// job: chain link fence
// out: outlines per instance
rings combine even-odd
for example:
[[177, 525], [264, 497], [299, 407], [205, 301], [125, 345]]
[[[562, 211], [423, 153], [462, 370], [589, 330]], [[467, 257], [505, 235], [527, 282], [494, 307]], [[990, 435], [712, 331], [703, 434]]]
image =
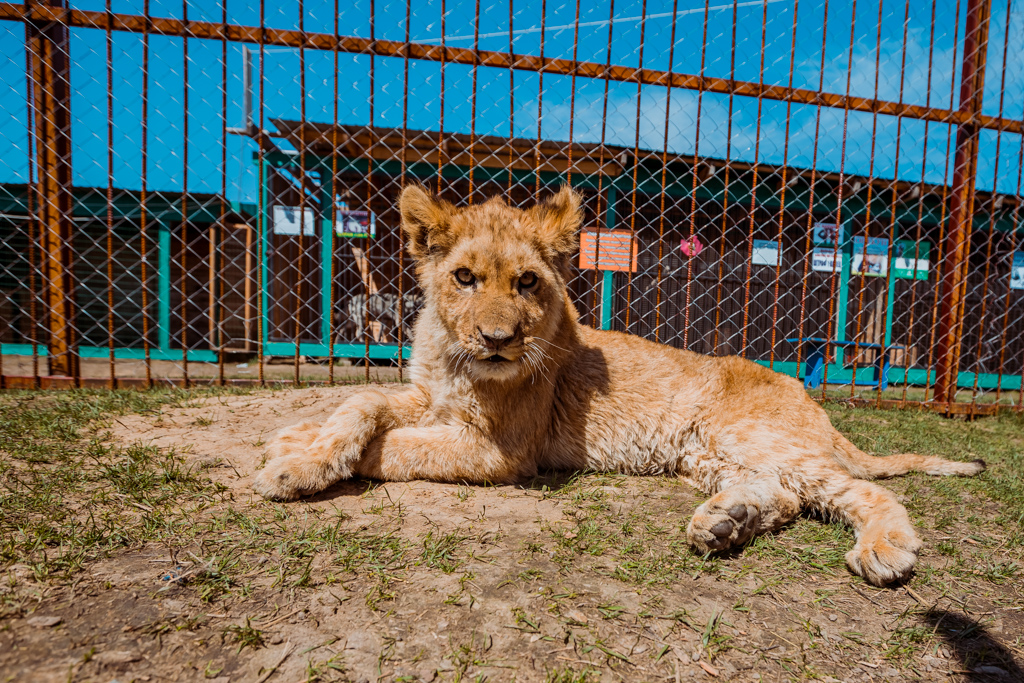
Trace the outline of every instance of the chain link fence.
[[585, 224], [571, 292], [583, 322], [712, 355], [738, 354], [803, 380], [814, 391], [963, 412], [1021, 405], [1024, 397], [1024, 248], [1020, 244], [1024, 59], [1009, 47], [1024, 40], [1024, 14], [1012, 0], [823, 0], [555, 2], [551, 0], [358, 0], [354, 3], [272, 0], [253, 3], [47, 2], [0, 3], [0, 376], [6, 387], [214, 382], [337, 381], [402, 374], [421, 297], [402, 246], [396, 200], [403, 186], [418, 181], [459, 206], [498, 196], [523, 207], [568, 182], [585, 197]]

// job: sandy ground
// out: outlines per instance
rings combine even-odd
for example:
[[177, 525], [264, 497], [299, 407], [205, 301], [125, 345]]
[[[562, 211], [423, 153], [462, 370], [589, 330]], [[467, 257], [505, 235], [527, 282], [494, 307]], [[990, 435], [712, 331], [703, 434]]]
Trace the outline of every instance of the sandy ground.
[[[977, 592], [957, 583], [878, 590], [867, 586], [808, 543], [823, 522], [806, 518], [777, 538], [714, 563], [696, 556], [685, 546], [684, 525], [703, 496], [684, 485], [664, 478], [587, 477], [581, 485], [556, 478], [529, 486], [470, 487], [421, 482], [382, 485], [363, 481], [343, 482], [308, 500], [274, 505], [252, 497], [250, 480], [265, 459], [265, 443], [276, 429], [307, 418], [323, 418], [359, 387], [268, 391], [205, 398], [186, 408], [116, 418], [111, 438], [173, 449], [225, 487], [232, 503], [212, 506], [206, 514], [259, 516], [266, 528], [240, 533], [242, 522], [227, 522], [175, 547], [147, 547], [91, 565], [78, 587], [54, 597], [41, 595], [38, 615], [62, 619], [57, 627], [39, 626], [20, 642], [21, 656], [0, 657], [0, 680], [126, 681], [201, 680], [288, 683], [311, 680], [392, 681], [475, 680], [572, 681], [795, 680], [1000, 680], [999, 675], [974, 671], [989, 662], [1004, 680], [1021, 673], [1016, 664], [1024, 618], [1004, 604], [1018, 594], [1012, 586]], [[315, 552], [308, 556], [308, 582], [284, 580], [285, 559], [301, 547], [302, 528], [331, 519], [351, 538], [398, 538], [410, 549], [404, 562], [361, 558], [348, 569], [338, 554]], [[162, 581], [168, 571], [188, 572], [224, 549], [217, 532], [238, 539], [238, 579], [219, 600], [205, 602], [195, 585]], [[912, 646], [909, 655], [886, 654], [892, 643], [916, 642], [906, 629], [938, 630], [979, 618], [973, 637], [985, 637], [986, 661], [952, 640]], [[227, 628], [249, 623], [263, 633], [263, 647], [239, 649], [223, 636]], [[921, 573], [940, 571], [946, 560], [932, 549], [942, 535], [927, 530]], [[431, 561], [428, 551], [439, 538], [454, 539], [451, 563]], [[841, 559], [842, 545], [826, 550]]]

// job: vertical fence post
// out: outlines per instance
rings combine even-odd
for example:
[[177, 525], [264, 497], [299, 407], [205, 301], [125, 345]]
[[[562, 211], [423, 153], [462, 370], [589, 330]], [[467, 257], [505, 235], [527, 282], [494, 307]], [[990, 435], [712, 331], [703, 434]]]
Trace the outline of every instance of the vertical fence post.
[[[36, 163], [38, 170], [42, 255], [45, 295], [48, 311], [48, 374], [75, 377], [80, 376], [75, 338], [73, 256], [72, 242], [73, 228], [72, 216], [69, 30], [63, 21], [26, 21], [26, 34], [32, 67], [32, 110], [35, 116]], [[67, 10], [67, 0], [43, 0], [42, 4], [60, 10]]]
[[959, 111], [970, 118], [957, 128], [953, 178], [950, 193], [949, 224], [941, 269], [939, 327], [935, 392], [935, 400], [948, 403], [955, 399], [958, 372], [963, 310], [962, 302], [964, 281], [966, 277], [975, 185], [974, 181], [978, 151], [978, 129], [974, 119], [981, 109], [985, 69], [990, 0], [969, 0], [967, 7]]

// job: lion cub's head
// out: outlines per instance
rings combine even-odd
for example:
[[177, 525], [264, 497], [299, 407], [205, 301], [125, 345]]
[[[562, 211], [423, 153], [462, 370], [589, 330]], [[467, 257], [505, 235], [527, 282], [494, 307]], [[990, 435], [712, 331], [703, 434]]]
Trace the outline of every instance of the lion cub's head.
[[456, 369], [467, 371], [474, 379], [506, 381], [531, 374], [566, 345], [566, 334], [572, 334], [575, 312], [565, 293], [570, 260], [576, 249], [580, 212], [580, 197], [567, 187], [528, 210], [510, 207], [498, 197], [479, 205], [459, 208], [433, 197], [417, 185], [405, 188], [401, 197], [402, 224], [428, 305], [424, 313], [439, 322], [444, 334], [430, 334]]

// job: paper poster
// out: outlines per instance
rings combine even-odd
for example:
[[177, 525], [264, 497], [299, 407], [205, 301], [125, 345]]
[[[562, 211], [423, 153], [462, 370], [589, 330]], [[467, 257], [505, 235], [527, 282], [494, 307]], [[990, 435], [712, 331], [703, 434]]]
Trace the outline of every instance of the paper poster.
[[896, 242], [894, 250], [894, 266], [894, 278], [928, 280], [930, 243], [924, 242], [919, 243], [909, 240], [901, 240]]
[[831, 223], [815, 223], [812, 228], [812, 240], [815, 245], [835, 245], [837, 242], [841, 247], [843, 243], [844, 232], [837, 224]]
[[[638, 250], [636, 241], [632, 239], [630, 230], [601, 230], [600, 232], [585, 230], [581, 234], [579, 268], [584, 269], [594, 269], [606, 271], [629, 271], [636, 272]], [[597, 262], [595, 267], [595, 251], [597, 256]]]
[[817, 247], [813, 249], [811, 257], [811, 264], [812, 270], [817, 272], [838, 273], [842, 271], [842, 250], [837, 251], [834, 247]]
[[780, 265], [780, 254], [778, 242], [771, 240], [753, 240], [752, 265], [763, 265], [776, 266]]
[[884, 238], [868, 238], [866, 248], [864, 237], [854, 237], [851, 261], [851, 275], [861, 275], [875, 277], [885, 277], [888, 273], [888, 240]]
[[[273, 235], [299, 235], [299, 221], [300, 207], [273, 205]], [[302, 223], [302, 234], [307, 237], [316, 235], [314, 228], [314, 214], [312, 209], [307, 208], [302, 211], [303, 218]]]
[[1024, 290], [1024, 252], [1015, 252], [1011, 270], [1010, 289]]
[[335, 212], [335, 232], [338, 237], [375, 237], [375, 215], [365, 210], [352, 210], [336, 207]]

